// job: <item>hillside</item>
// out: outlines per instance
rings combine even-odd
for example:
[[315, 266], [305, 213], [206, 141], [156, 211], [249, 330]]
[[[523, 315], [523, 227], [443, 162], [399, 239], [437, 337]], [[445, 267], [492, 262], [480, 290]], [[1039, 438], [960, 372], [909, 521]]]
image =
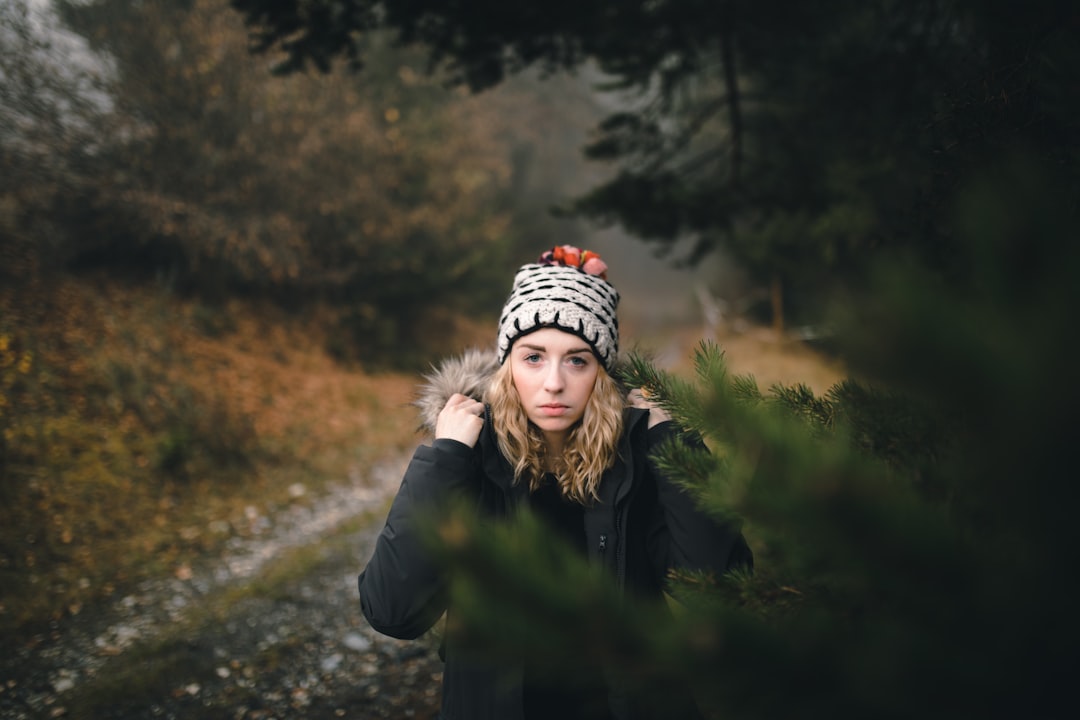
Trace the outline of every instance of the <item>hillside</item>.
[[0, 291], [0, 410], [3, 487], [0, 623], [5, 632], [79, 612], [82, 606], [151, 574], [183, 573], [197, 555], [217, 552], [230, 537], [252, 533], [255, 520], [349, 476], [350, 470], [411, 443], [408, 376], [389, 374], [368, 375], [337, 363], [326, 350], [329, 313], [315, 308], [291, 315], [270, 303], [234, 300], [217, 307], [179, 297], [159, 287], [125, 285], [99, 277], [62, 277], [46, 284]]
[[[293, 313], [267, 301], [235, 299], [216, 305], [182, 297], [159, 284], [134, 284], [99, 275], [67, 276], [0, 290], [0, 466], [4, 499], [0, 529], [0, 629], [21, 636], [153, 576], [188, 576], [200, 557], [219, 555], [227, 543], [257, 534], [263, 520], [299, 503], [310, 503], [328, 488], [361, 479], [360, 470], [402, 454], [418, 441], [409, 402], [415, 377], [412, 373], [371, 372], [339, 362], [328, 350], [335, 321], [332, 307], [308, 307]], [[765, 331], [718, 338], [735, 372], [754, 374], [763, 386], [776, 382], [806, 382], [819, 392], [840, 377], [838, 370], [800, 344], [779, 341]], [[692, 327], [647, 341], [674, 358], [686, 357], [701, 335]], [[462, 321], [457, 347], [484, 342], [485, 331]]]

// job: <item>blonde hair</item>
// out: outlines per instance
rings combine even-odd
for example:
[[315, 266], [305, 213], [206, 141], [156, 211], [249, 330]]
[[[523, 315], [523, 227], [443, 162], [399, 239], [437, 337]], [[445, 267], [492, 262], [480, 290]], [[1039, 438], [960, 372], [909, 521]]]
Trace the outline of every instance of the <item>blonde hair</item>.
[[[598, 490], [603, 473], [615, 464], [617, 444], [622, 432], [625, 397], [619, 386], [601, 365], [581, 421], [569, 431], [562, 458], [550, 458], [558, 484], [564, 496], [582, 504], [599, 499]], [[537, 428], [529, 422], [514, 384], [510, 362], [505, 362], [496, 372], [486, 394], [485, 401], [490, 404], [493, 422], [500, 450], [513, 466], [515, 482], [527, 481], [531, 492], [539, 489], [545, 473], [546, 449], [543, 436]]]

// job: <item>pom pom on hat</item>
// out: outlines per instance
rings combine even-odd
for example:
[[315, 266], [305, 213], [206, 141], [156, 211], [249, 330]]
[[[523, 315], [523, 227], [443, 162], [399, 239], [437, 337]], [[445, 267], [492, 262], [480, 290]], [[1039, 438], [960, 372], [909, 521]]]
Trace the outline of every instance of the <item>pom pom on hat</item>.
[[599, 255], [589, 250], [582, 250], [570, 245], [557, 246], [541, 254], [537, 264], [546, 265], [562, 265], [570, 267], [578, 267], [590, 275], [595, 275], [605, 280], [607, 279], [606, 273], [608, 266], [601, 260]]
[[552, 327], [574, 334], [587, 342], [606, 369], [611, 370], [618, 352], [618, 324], [616, 312], [620, 295], [606, 280], [607, 265], [596, 253], [563, 244], [544, 252], [536, 263], [524, 265], [518, 271], [499, 321], [497, 351], [499, 362], [504, 362], [515, 339], [544, 327]]

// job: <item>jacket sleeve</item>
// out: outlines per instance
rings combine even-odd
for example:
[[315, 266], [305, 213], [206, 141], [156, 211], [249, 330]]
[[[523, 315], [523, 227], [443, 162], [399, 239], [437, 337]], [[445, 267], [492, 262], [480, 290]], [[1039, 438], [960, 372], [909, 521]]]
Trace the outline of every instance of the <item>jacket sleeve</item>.
[[415, 451], [390, 510], [385, 525], [377, 538], [373, 554], [358, 580], [362, 612], [372, 627], [383, 634], [402, 639], [413, 639], [423, 634], [438, 620], [446, 605], [446, 580], [444, 571], [433, 559], [424, 540], [424, 528], [420, 525], [439, 508], [445, 508], [455, 496], [468, 495], [475, 480], [476, 462], [473, 449], [454, 440], [436, 440], [432, 446], [421, 446]]
[[[659, 572], [665, 577], [669, 569], [713, 572], [719, 575], [734, 569], [753, 569], [753, 556], [736, 520], [720, 521], [701, 510], [690, 493], [658, 469], [651, 456], [648, 460], [648, 468], [655, 481], [658, 500], [651, 541], [653, 558]], [[649, 447], [653, 448], [679, 432], [675, 422], [667, 421], [648, 429]], [[703, 446], [701, 439], [691, 436], [683, 441]]]

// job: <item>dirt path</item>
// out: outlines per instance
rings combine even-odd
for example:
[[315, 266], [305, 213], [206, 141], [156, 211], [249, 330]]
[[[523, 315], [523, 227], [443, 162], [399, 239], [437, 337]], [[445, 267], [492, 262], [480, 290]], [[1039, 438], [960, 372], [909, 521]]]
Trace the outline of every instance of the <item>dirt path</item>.
[[[6, 650], [1, 665], [0, 717], [16, 720], [35, 718], [183, 718], [247, 720], [278, 718], [430, 718], [437, 711], [441, 665], [430, 642], [400, 642], [375, 634], [360, 615], [355, 576], [369, 555], [387, 503], [401, 477], [401, 461], [373, 468], [369, 483], [357, 478], [314, 502], [296, 505], [275, 518], [252, 518], [265, 529], [257, 538], [237, 542], [227, 554], [178, 577], [155, 580], [97, 613], [86, 612], [61, 623], [26, 647]], [[310, 567], [285, 580], [265, 581], [279, 557], [310, 558]]]
[[[441, 665], [430, 642], [397, 642], [374, 633], [360, 615], [355, 582], [381, 525], [387, 502], [401, 478], [403, 459], [358, 472], [325, 496], [312, 500], [298, 488], [297, 503], [271, 517], [249, 515], [254, 537], [237, 537], [226, 553], [170, 577], [150, 581], [106, 608], [86, 609], [20, 647], [6, 647], [0, 657], [0, 718], [14, 720], [45, 718], [149, 718], [255, 720], [278, 718], [433, 718], [438, 705]], [[753, 372], [762, 385], [800, 379], [820, 392], [841, 375], [797, 343], [780, 343], [761, 332], [721, 338], [734, 372]], [[697, 338], [679, 338], [669, 355], [684, 359]], [[291, 564], [309, 563], [284, 579], [274, 575], [286, 557]]]

